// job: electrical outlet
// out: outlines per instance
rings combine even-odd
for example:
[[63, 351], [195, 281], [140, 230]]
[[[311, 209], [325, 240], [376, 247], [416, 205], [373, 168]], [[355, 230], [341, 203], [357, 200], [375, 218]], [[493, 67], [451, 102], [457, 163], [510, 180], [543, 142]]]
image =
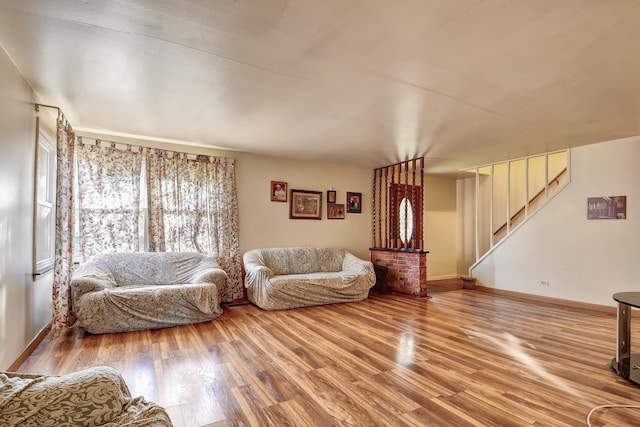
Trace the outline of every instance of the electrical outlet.
[[550, 285], [549, 281], [540, 281], [539, 280], [538, 285], [543, 286], [548, 286]]

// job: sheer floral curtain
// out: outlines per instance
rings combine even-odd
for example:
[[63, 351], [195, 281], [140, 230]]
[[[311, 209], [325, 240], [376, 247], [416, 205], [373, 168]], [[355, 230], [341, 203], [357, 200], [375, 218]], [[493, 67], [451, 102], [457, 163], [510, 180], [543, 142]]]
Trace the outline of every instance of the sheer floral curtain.
[[149, 245], [149, 251], [191, 251], [209, 254], [216, 258], [229, 277], [226, 289], [220, 289], [220, 301], [231, 301], [242, 297], [241, 261], [239, 247], [239, 228], [235, 166], [233, 159], [199, 155], [194, 159], [183, 153], [170, 152], [163, 150], [149, 149], [146, 156], [147, 178]]
[[64, 332], [75, 320], [71, 307], [71, 294], [69, 284], [73, 267], [73, 249], [74, 215], [73, 196], [75, 135], [71, 126], [59, 111], [57, 123], [57, 164], [55, 249], [54, 264], [52, 333], [56, 336]]
[[96, 254], [108, 252], [136, 252], [140, 250], [140, 185], [143, 155], [140, 148], [129, 145], [121, 147], [112, 142], [104, 142], [99, 140], [87, 145], [78, 137], [77, 157], [78, 171], [78, 215], [80, 230], [80, 263]]

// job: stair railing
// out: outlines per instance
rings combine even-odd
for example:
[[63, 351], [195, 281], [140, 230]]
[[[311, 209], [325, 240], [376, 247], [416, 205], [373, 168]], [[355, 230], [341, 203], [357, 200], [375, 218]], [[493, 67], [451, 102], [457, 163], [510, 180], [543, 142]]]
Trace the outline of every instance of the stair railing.
[[[544, 187], [529, 200], [527, 204], [523, 206], [509, 218], [509, 222], [511, 223], [526, 211], [527, 206], [535, 203], [540, 196], [544, 195], [547, 190], [547, 187]], [[566, 167], [561, 171], [554, 177], [548, 182], [548, 186], [555, 184], [559, 184], [560, 178], [568, 172]], [[498, 235], [502, 231], [507, 228], [508, 223], [506, 222], [493, 232], [494, 236]]]
[[[556, 184], [559, 190], [570, 182], [570, 150], [562, 150], [524, 157], [496, 163], [473, 167], [464, 171], [475, 173], [475, 207], [473, 216], [465, 216], [465, 220], [473, 221], [475, 229], [473, 239], [475, 256], [475, 260], [469, 268], [470, 276], [473, 269], [499, 245], [504, 242], [505, 238], [527, 221], [547, 203], [560, 191], [549, 191], [551, 186]], [[527, 187], [531, 177], [536, 179], [540, 166], [545, 174], [541, 176], [543, 182], [548, 181], [541, 190], [530, 198], [525, 186], [523, 200], [530, 199], [516, 212], [511, 215], [511, 166], [523, 160], [527, 162], [524, 167], [524, 180]], [[506, 165], [506, 173], [503, 168], [497, 179], [506, 184], [506, 195], [498, 193], [498, 197], [505, 196], [504, 203], [506, 211], [503, 218], [508, 218], [504, 224], [505, 219], [500, 219], [501, 227], [494, 228], [494, 212], [496, 192], [494, 193], [496, 165]], [[558, 172], [550, 181], [548, 175], [551, 159], [554, 167]], [[481, 176], [490, 177], [490, 185], [481, 184]], [[533, 160], [535, 163], [533, 173], [530, 165]], [[557, 163], [564, 160], [564, 165]], [[522, 218], [515, 225], [514, 221]], [[517, 170], [523, 171], [520, 165]]]

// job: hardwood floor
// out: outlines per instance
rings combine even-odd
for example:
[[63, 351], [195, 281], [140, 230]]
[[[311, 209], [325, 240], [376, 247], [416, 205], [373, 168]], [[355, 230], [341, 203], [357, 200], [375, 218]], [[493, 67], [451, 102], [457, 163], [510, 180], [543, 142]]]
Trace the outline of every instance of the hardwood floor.
[[[269, 312], [247, 305], [224, 307], [224, 314], [213, 322], [155, 330], [93, 336], [76, 330], [66, 336], [54, 339], [47, 337], [21, 367], [20, 372], [61, 374], [96, 365], [109, 365], [122, 372], [133, 395], [142, 395], [166, 408], [176, 426], [284, 426], [375, 425], [430, 426], [584, 426], [590, 409], [601, 404], [638, 404], [640, 389], [614, 374], [608, 365], [615, 354], [615, 314], [522, 300], [470, 290], [457, 290], [422, 299], [393, 294], [374, 295], [362, 302]], [[596, 412], [591, 419], [593, 426], [640, 425], [640, 409], [612, 408]], [[633, 332], [633, 342], [640, 342], [640, 334]]]
[[463, 289], [463, 283], [461, 279], [452, 279], [450, 280], [441, 280], [431, 281], [427, 283], [428, 295], [431, 296], [437, 293], [446, 292]]

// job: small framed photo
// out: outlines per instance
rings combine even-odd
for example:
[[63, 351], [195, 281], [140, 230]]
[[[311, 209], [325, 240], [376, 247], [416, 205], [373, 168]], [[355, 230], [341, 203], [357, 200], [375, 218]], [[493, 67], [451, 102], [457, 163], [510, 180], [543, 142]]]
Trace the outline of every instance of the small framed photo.
[[328, 190], [327, 193], [327, 202], [328, 204], [332, 204], [336, 203], [336, 191], [332, 190]]
[[361, 213], [362, 211], [361, 206], [362, 208], [362, 193], [356, 192], [347, 192], [347, 211], [350, 213]]
[[322, 216], [322, 192], [292, 189], [290, 192], [290, 219], [310, 219], [321, 220]]
[[287, 202], [287, 192], [288, 186], [287, 182], [275, 181], [271, 181], [271, 187], [270, 185], [271, 191], [270, 200], [276, 202]]
[[627, 208], [626, 210], [627, 202], [627, 196], [611, 196], [607, 197], [591, 197], [587, 198], [587, 220], [600, 219], [627, 219]]
[[327, 204], [327, 219], [345, 219], [345, 205], [343, 204], [337, 204], [333, 203], [335, 204]]

